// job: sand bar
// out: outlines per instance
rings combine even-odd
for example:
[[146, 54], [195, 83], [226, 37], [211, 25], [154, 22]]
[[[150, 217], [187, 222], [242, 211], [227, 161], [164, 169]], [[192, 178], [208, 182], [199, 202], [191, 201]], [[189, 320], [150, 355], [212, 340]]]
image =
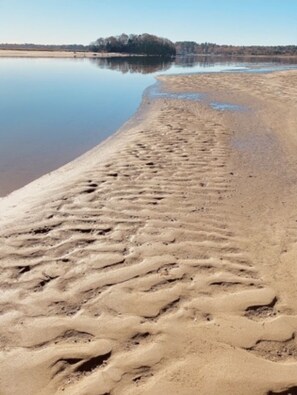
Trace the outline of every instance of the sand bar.
[[[170, 92], [207, 93], [208, 102], [168, 99], [144, 100], [142, 110], [118, 134], [75, 161], [0, 200], [0, 253], [2, 270], [0, 276], [1, 297], [0, 304], [0, 393], [4, 395], [43, 394], [96, 395], [113, 394], [175, 394], [254, 395], [295, 393], [297, 384], [297, 286], [296, 258], [297, 254], [297, 159], [297, 71], [265, 74], [222, 74], [161, 77], [161, 83]], [[212, 108], [211, 102], [221, 102], [239, 106], [240, 111], [222, 111]]]

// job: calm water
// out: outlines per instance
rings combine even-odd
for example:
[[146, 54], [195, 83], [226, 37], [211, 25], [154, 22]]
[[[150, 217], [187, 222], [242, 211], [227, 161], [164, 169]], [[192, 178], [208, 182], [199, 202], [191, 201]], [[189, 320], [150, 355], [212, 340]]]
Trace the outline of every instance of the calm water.
[[167, 74], [227, 71], [267, 71], [275, 68], [296, 67], [292, 65], [284, 65], [268, 59], [259, 64], [234, 60], [220, 60], [185, 58], [167, 62], [156, 59], [146, 60], [142, 58], [128, 59], [118, 59], [83, 60], [69, 59], [0, 59], [0, 196], [3, 196], [48, 172], [72, 160], [96, 145], [117, 130], [137, 110], [144, 90], [155, 82], [154, 77], [162, 72]]

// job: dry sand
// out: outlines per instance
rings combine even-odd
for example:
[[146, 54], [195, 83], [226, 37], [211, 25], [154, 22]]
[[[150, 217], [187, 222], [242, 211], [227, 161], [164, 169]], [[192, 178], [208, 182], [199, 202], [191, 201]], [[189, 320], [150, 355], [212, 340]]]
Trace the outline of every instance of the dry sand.
[[145, 101], [144, 110], [116, 136], [76, 161], [1, 200], [0, 256], [1, 260], [0, 395], [69, 394], [73, 395], [208, 394], [265, 395], [297, 393], [297, 208], [296, 202], [297, 190], [297, 71], [268, 74], [223, 74], [162, 77], [162, 83], [171, 91], [207, 92], [210, 98], [246, 106], [247, 111], [229, 112], [216, 111], [205, 103], [164, 99], [153, 102]]

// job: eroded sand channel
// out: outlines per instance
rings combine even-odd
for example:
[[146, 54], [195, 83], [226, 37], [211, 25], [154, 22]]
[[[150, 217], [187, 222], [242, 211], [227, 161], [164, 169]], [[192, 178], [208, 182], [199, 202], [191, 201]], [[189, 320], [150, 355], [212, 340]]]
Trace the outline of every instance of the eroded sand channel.
[[34, 183], [0, 204], [3, 214], [0, 239], [1, 273], [1, 394], [77, 394], [82, 395], [125, 394], [255, 394], [294, 393], [297, 384], [296, 303], [297, 212], [296, 205], [296, 71], [270, 74], [219, 74], [194, 76], [162, 77], [162, 82], [169, 92], [203, 92], [215, 101], [249, 107], [248, 112], [216, 110], [205, 102], [162, 98], [150, 102], [140, 120], [111, 141], [107, 152], [98, 149], [59, 172]]

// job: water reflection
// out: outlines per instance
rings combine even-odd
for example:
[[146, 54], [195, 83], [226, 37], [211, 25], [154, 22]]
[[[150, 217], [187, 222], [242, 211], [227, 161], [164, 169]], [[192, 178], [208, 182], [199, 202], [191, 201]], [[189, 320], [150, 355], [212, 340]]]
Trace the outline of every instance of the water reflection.
[[169, 71], [173, 73], [176, 71], [183, 72], [200, 71], [206, 71], [206, 69], [214, 69], [214, 71], [222, 71], [222, 69], [231, 70], [230, 68], [240, 70], [248, 69], [255, 70], [262, 69], [266, 71], [267, 67], [286, 66], [296, 66], [297, 60], [293, 58], [277, 57], [258, 57], [246, 56], [242, 57], [236, 56], [202, 56], [193, 55], [189, 56], [181, 56], [174, 58], [146, 57], [132, 57], [102, 58], [90, 59], [91, 62], [102, 69], [107, 69], [117, 71], [123, 73], [155, 74], [159, 72], [164, 72]]
[[189, 68], [198, 66], [202, 68], [206, 68], [214, 66], [221, 64], [227, 65], [228, 66], [233, 65], [239, 61], [229, 57], [224, 57], [226, 58], [220, 57], [202, 56], [188, 55], [190, 56], [186, 56], [176, 57], [175, 61], [175, 65], [181, 67]]
[[262, 57], [248, 56], [203, 56], [192, 55], [186, 56], [176, 57], [174, 64], [181, 67], [193, 67], [198, 66], [207, 68], [208, 67], [217, 65], [221, 64], [228, 65], [240, 64], [263, 66], [263, 64], [277, 65], [283, 64], [292, 65], [296, 65], [297, 59], [290, 57], [278, 57], [260, 56]]
[[171, 58], [149, 57], [120, 57], [118, 58], [101, 58], [91, 59], [91, 62], [95, 64], [102, 69], [108, 69], [122, 72], [123, 74], [130, 73], [151, 74], [156, 72], [161, 71], [169, 70], [172, 65], [174, 64], [174, 60]]

